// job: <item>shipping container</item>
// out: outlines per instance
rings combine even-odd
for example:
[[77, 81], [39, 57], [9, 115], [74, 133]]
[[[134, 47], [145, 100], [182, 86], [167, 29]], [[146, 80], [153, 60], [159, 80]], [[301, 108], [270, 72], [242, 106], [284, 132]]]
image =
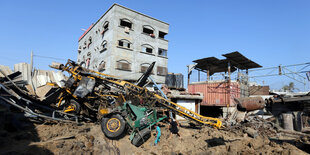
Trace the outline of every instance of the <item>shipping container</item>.
[[203, 106], [233, 106], [235, 105], [234, 98], [239, 98], [240, 96], [240, 85], [238, 82], [234, 81], [229, 82], [225, 81], [209, 81], [205, 82], [195, 82], [188, 85], [188, 92], [193, 93], [198, 92], [203, 93], [204, 97], [201, 104]]

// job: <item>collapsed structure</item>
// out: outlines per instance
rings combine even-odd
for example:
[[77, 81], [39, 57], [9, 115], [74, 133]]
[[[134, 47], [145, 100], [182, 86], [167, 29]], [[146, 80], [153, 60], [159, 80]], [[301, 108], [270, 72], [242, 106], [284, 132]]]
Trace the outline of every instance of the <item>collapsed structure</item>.
[[[139, 146], [150, 137], [150, 127], [167, 117], [165, 116], [158, 116], [157, 109], [161, 108], [165, 108], [183, 117], [203, 125], [209, 125], [219, 128], [223, 125], [219, 119], [202, 116], [192, 111], [169, 100], [156, 84], [156, 82], [150, 77], [155, 63], [154, 61], [147, 70], [138, 80], [135, 84], [125, 81], [117, 79], [112, 76], [84, 68], [77, 64], [72, 60], [68, 60], [67, 64], [58, 64], [54, 63], [51, 67], [59, 70], [68, 72], [70, 76], [66, 81], [62, 81], [63, 84], [59, 85], [55, 83], [47, 83], [54, 86], [46, 95], [45, 100], [41, 102], [34, 96], [30, 96], [28, 92], [17, 85], [12, 79], [16, 78], [21, 73], [17, 72], [9, 75], [0, 70], [4, 77], [2, 80], [5, 84], [0, 84], [1, 90], [1, 99], [10, 105], [15, 107], [27, 113], [32, 117], [60, 121], [78, 121], [82, 120], [91, 121], [101, 121], [102, 130], [107, 137], [112, 138], [117, 138], [126, 133], [125, 129], [129, 129], [131, 135], [130, 139], [134, 145]], [[144, 87], [152, 80], [156, 91], [152, 92]]]

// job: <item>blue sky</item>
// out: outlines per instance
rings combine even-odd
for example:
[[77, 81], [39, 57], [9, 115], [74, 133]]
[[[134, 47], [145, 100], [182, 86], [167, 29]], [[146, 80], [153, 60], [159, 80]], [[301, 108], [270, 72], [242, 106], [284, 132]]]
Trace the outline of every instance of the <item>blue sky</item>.
[[[128, 0], [116, 1], [104, 0], [94, 1], [64, 0], [43, 1], [39, 0], [19, 1], [0, 1], [0, 41], [1, 49], [0, 64], [12, 67], [17, 62], [30, 62], [30, 51], [33, 50], [35, 55], [38, 55], [77, 60], [78, 37], [83, 33], [82, 28], [87, 29], [91, 23], [96, 22], [101, 16], [113, 3], [117, 3], [166, 22], [170, 24], [170, 29], [167, 37], [169, 41], [168, 58], [168, 68], [170, 72], [187, 74], [186, 65], [191, 64], [192, 60], [212, 56], [222, 58], [221, 54], [237, 51], [256, 62], [265, 67], [309, 62], [310, 36], [310, 1], [264, 0], [203, 0], [199, 1], [163, 0]], [[288, 78], [278, 77], [268, 79], [265, 83], [270, 84], [273, 89], [289, 82]], [[35, 57], [34, 64], [36, 68], [49, 69], [48, 64], [55, 60]]]

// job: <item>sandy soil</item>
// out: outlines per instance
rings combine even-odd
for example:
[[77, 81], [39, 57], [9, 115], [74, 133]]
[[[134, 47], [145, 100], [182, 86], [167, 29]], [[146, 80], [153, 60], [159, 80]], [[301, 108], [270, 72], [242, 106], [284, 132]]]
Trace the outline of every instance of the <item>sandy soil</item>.
[[[181, 137], [172, 136], [168, 139], [170, 133], [164, 123], [162, 126], [162, 135], [160, 143], [156, 146], [153, 145], [155, 137], [153, 136], [140, 147], [138, 148], [131, 144], [129, 140], [129, 135], [119, 140], [108, 140], [101, 131], [99, 124], [89, 123], [85, 123], [80, 125], [74, 124], [40, 124], [26, 123], [22, 126], [17, 126], [4, 120], [8, 116], [0, 118], [2, 121], [0, 136], [0, 154], [134, 154], [138, 155], [147, 154], [230, 154], [284, 154], [293, 155], [308, 154], [302, 150], [304, 146], [297, 148], [298, 140], [295, 139], [291, 140], [286, 139], [280, 140], [276, 133], [269, 130], [268, 133], [262, 132], [255, 138], [249, 137], [240, 127], [236, 127], [229, 129], [220, 130], [207, 127], [196, 129], [190, 128], [186, 126], [180, 128]], [[270, 140], [271, 136], [275, 136], [278, 140]], [[152, 136], [156, 132], [152, 130]]]

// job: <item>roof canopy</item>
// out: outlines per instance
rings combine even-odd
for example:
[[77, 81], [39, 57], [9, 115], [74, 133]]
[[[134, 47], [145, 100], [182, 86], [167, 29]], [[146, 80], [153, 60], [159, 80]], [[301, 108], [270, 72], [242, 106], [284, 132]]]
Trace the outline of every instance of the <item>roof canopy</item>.
[[206, 72], [206, 71], [210, 71], [209, 75], [220, 72], [227, 72], [228, 70], [228, 64], [230, 63], [231, 68], [231, 72], [233, 72], [237, 69], [247, 69], [263, 67], [258, 64], [247, 58], [241, 54], [237, 51], [234, 52], [221, 55], [227, 58], [225, 59], [221, 59], [221, 60], [214, 57], [209, 57], [201, 59], [196, 60], [192, 61], [198, 64], [195, 67], [195, 69]]

